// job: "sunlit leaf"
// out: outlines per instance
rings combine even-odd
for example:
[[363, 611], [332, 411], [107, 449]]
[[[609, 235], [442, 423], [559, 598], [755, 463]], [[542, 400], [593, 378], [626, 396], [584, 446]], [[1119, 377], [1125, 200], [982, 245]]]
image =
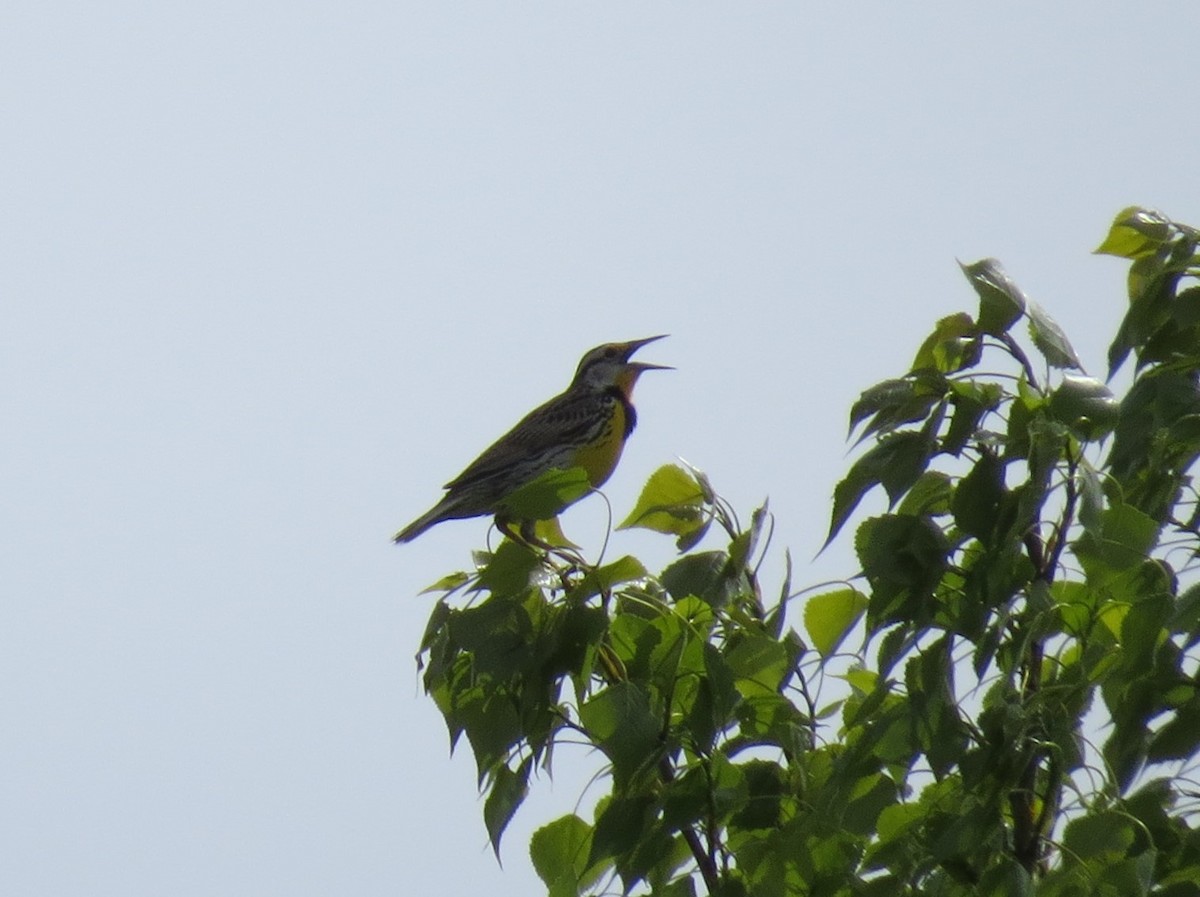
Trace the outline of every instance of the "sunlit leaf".
[[587, 867], [587, 859], [590, 852], [592, 829], [584, 820], [572, 813], [534, 831], [530, 844], [530, 857], [535, 870], [547, 887], [568, 877], [573, 884], [580, 884]]
[[929, 369], [945, 374], [957, 372], [976, 363], [979, 356], [978, 330], [974, 320], [967, 313], [959, 313], [939, 319], [934, 330], [921, 346], [912, 363], [913, 372]]
[[504, 513], [516, 520], [545, 520], [551, 518], [592, 490], [592, 486], [584, 469], [578, 466], [566, 469], [552, 469], [513, 491], [504, 500], [503, 507]]
[[736, 681], [737, 689], [745, 696], [766, 693], [776, 693], [788, 672], [789, 658], [783, 645], [777, 640], [769, 637], [752, 635], [743, 639], [728, 653], [726, 661]]
[[1130, 259], [1135, 259], [1154, 252], [1171, 237], [1171, 224], [1166, 217], [1155, 211], [1133, 206], [1125, 209], [1118, 213], [1105, 239], [1095, 252]]
[[544, 545], [570, 549], [580, 549], [578, 545], [565, 536], [558, 516], [536, 521], [534, 525], [534, 538]]
[[457, 572], [446, 575], [421, 591], [419, 594], [427, 594], [435, 592], [451, 592], [461, 587], [468, 582], [470, 578], [468, 574], [464, 572]]
[[572, 591], [572, 597], [576, 600], [585, 600], [594, 595], [611, 592], [614, 587], [621, 584], [646, 578], [648, 574], [641, 561], [630, 555], [626, 555], [604, 566], [589, 569], [583, 579]]
[[683, 537], [693, 533], [705, 525], [707, 516], [705, 512], [706, 501], [704, 489], [693, 474], [679, 465], [669, 464], [657, 469], [647, 481], [632, 512], [619, 525], [617, 529], [642, 528]]
[[841, 642], [865, 612], [869, 598], [855, 589], [848, 587], [814, 596], [806, 602], [804, 612], [805, 627], [813, 645], [821, 655], [827, 657], [836, 651]]

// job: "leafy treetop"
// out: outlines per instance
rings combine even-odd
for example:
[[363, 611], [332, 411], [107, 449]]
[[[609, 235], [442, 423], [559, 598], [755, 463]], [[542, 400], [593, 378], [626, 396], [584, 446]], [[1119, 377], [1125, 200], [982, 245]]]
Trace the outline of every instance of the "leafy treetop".
[[[765, 506], [744, 524], [699, 471], [671, 464], [656, 471], [624, 525], [674, 537], [681, 555], [657, 574], [631, 556], [590, 564], [568, 546], [546, 554], [508, 540], [475, 556], [474, 568], [443, 579], [419, 652], [425, 686], [446, 719], [452, 746], [467, 736], [485, 794], [484, 820], [495, 848], [539, 767], [550, 769], [557, 747], [571, 741], [593, 746], [603, 766], [590, 812], [567, 814], [536, 831], [529, 849], [551, 897], [619, 891], [664, 895], [1045, 895], [1200, 895], [1200, 847], [1192, 773], [1200, 747], [1200, 585], [1196, 584], [1200, 513], [1190, 473], [1200, 452], [1200, 233], [1150, 210], [1126, 209], [1097, 251], [1130, 260], [1128, 308], [1108, 354], [1110, 376], [1133, 354], [1134, 379], [1122, 397], [1086, 373], [1065, 334], [992, 259], [963, 266], [979, 307], [939, 320], [906, 373], [866, 390], [850, 411], [851, 430], [866, 447], [834, 491], [829, 540], [838, 537], [866, 495], [882, 487], [888, 511], [859, 521], [853, 538], [860, 571], [845, 584], [795, 591], [786, 554], [782, 582], [768, 594], [759, 577], [772, 526]], [[792, 627], [790, 610], [802, 594], [805, 639]]]

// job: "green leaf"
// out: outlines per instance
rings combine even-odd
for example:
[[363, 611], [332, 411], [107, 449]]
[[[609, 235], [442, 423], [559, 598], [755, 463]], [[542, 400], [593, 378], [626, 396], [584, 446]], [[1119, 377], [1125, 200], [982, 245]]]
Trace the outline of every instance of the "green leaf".
[[1178, 499], [1185, 474], [1200, 453], [1200, 396], [1192, 375], [1183, 371], [1159, 369], [1140, 375], [1121, 402], [1121, 411], [1108, 464], [1113, 475], [1123, 488], [1125, 501], [1141, 509], [1155, 519], [1163, 520]]
[[979, 459], [955, 489], [951, 506], [956, 524], [965, 532], [988, 543], [1000, 520], [1000, 508], [1006, 493], [1003, 482], [1004, 466], [995, 455], [985, 449]]
[[947, 387], [946, 379], [940, 374], [911, 375], [902, 379], [895, 379], [884, 381], [863, 392], [851, 408], [849, 434], [864, 420], [872, 418], [860, 435], [859, 441], [877, 432], [889, 432], [899, 425], [925, 419], [931, 409], [941, 398]]
[[516, 811], [527, 795], [530, 760], [526, 758], [515, 773], [506, 765], [499, 765], [492, 774], [489, 792], [484, 807], [483, 815], [493, 849], [498, 859], [502, 834]]
[[1010, 856], [1001, 855], [996, 862], [987, 869], [980, 878], [978, 886], [972, 892], [979, 897], [1034, 897], [1034, 884], [1029, 872]]
[[1194, 697], [1175, 711], [1165, 724], [1155, 733], [1149, 744], [1147, 758], [1151, 762], [1160, 762], [1172, 760], [1185, 760], [1195, 756], [1200, 750], [1200, 697]]
[[784, 645], [775, 639], [759, 635], [748, 635], [736, 643], [724, 659], [736, 681], [736, 687], [743, 696], [777, 693], [789, 671], [790, 658]]
[[1128, 259], [1135, 259], [1155, 253], [1161, 245], [1170, 239], [1172, 230], [1169, 219], [1155, 211], [1133, 206], [1122, 210], [1116, 217], [1105, 240], [1094, 252], [1098, 254], [1106, 254]]
[[534, 572], [540, 565], [539, 555], [522, 544], [509, 540], [504, 540], [491, 556], [480, 553], [476, 557], [484, 558], [484, 562], [472, 587], [472, 591], [489, 591], [498, 596], [514, 596], [522, 594], [530, 588]]
[[1121, 365], [1131, 349], [1139, 353], [1138, 367], [1165, 351], [1168, 355], [1174, 332], [1180, 327], [1173, 316], [1177, 308], [1175, 298], [1179, 278], [1177, 272], [1168, 269], [1167, 260], [1170, 253], [1163, 249], [1152, 255], [1137, 259], [1130, 267], [1128, 278], [1129, 307], [1108, 353], [1110, 378]]
[[524, 728], [509, 695], [493, 692], [489, 694], [481, 686], [471, 686], [454, 693], [452, 719], [466, 733], [476, 760], [478, 776], [481, 781], [507, 758], [511, 750], [525, 735]]
[[661, 720], [652, 710], [649, 697], [645, 689], [633, 682], [618, 682], [608, 687], [580, 707], [580, 717], [590, 736], [612, 762], [614, 779], [618, 787], [624, 787], [640, 769], [653, 767], [658, 755]]
[[690, 595], [700, 598], [713, 606], [724, 606], [729, 596], [731, 584], [725, 574], [727, 569], [728, 555], [722, 551], [706, 551], [687, 555], [674, 562], [664, 569], [660, 577], [663, 586], [674, 599], [681, 600]]
[[993, 383], [966, 381], [955, 381], [951, 387], [951, 402], [954, 408], [951, 424], [941, 445], [942, 451], [958, 456], [966, 445], [981, 438], [980, 425], [984, 415], [997, 409], [1003, 396], [1001, 388]]
[[1111, 390], [1103, 383], [1093, 378], [1068, 374], [1051, 395], [1048, 407], [1051, 415], [1087, 440], [1096, 440], [1111, 432], [1116, 426], [1120, 413], [1120, 407]]
[[1195, 368], [1200, 360], [1200, 287], [1193, 287], [1180, 291], [1175, 297], [1170, 296], [1176, 285], [1174, 278], [1164, 277], [1161, 282], [1164, 304], [1168, 315], [1149, 336], [1139, 353], [1139, 367], [1153, 362], [1166, 363], [1181, 363]]
[[423, 652], [430, 649], [439, 635], [443, 630], [453, 611], [444, 599], [440, 599], [432, 609], [423, 634], [419, 652]]
[[767, 830], [776, 828], [782, 822], [783, 804], [790, 795], [790, 789], [784, 771], [778, 763], [764, 760], [752, 759], [741, 766], [743, 780], [745, 784], [747, 800], [744, 807], [730, 821], [731, 829]]
[[443, 577], [424, 589], [417, 593], [422, 595], [437, 592], [452, 592], [460, 588], [468, 582], [471, 576], [464, 572], [454, 572]]
[[632, 512], [619, 524], [618, 529], [639, 528], [680, 536], [681, 540], [705, 526], [707, 520], [705, 491], [697, 477], [679, 465], [670, 464], [660, 467], [648, 480]]
[[1102, 582], [1113, 572], [1140, 567], [1156, 544], [1159, 536], [1159, 527], [1152, 518], [1131, 505], [1116, 503], [1099, 514], [1099, 526], [1086, 530], [1075, 544], [1075, 551], [1089, 578]]
[[932, 332], [919, 349], [912, 364], [912, 370], [916, 372], [931, 370], [943, 374], [955, 373], [978, 362], [980, 351], [977, 326], [971, 316], [965, 313], [958, 313], [940, 319]]
[[582, 498], [593, 488], [584, 469], [578, 466], [566, 469], [552, 469], [513, 491], [504, 501], [502, 509], [504, 514], [516, 520], [546, 520], [554, 517], [566, 507]]
[[828, 657], [835, 652], [847, 634], [863, 615], [869, 603], [867, 596], [852, 588], [843, 588], [812, 597], [805, 605], [804, 614], [805, 626], [813, 645], [823, 657]]
[[534, 622], [528, 611], [521, 603], [503, 598], [493, 598], [455, 613], [449, 620], [449, 629], [454, 645], [461, 650], [470, 653], [476, 671], [507, 679], [520, 672], [528, 661], [530, 644], [535, 634]]
[[1125, 856], [1137, 838], [1134, 822], [1126, 814], [1112, 811], [1102, 811], [1075, 819], [1067, 824], [1064, 835], [1064, 846], [1068, 854], [1085, 861], [1095, 858], [1113, 858]]
[[735, 707], [741, 737], [739, 741], [755, 746], [776, 745], [789, 757], [798, 758], [811, 747], [810, 722], [787, 697], [780, 694], [768, 694], [764, 692], [744, 699]]
[[866, 577], [872, 588], [869, 607], [869, 626], [873, 628], [892, 622], [928, 619], [932, 611], [931, 594], [945, 571], [949, 546], [941, 529], [926, 518], [887, 515], [866, 520], [856, 534], [855, 546]]
[[644, 794], [622, 794], [618, 792], [609, 800], [600, 806], [595, 825], [588, 865], [610, 858], [619, 859], [636, 849], [640, 841], [646, 838], [651, 820], [652, 798]]
[[[655, 897], [696, 897], [695, 883], [691, 876], [677, 879], [662, 887], [656, 887], [652, 893]], [[715, 897], [721, 897], [721, 895], [715, 895]]]
[[893, 505], [915, 484], [927, 466], [936, 448], [935, 443], [925, 433], [916, 431], [902, 431], [885, 436], [856, 462], [843, 480], [835, 487], [832, 520], [825, 546], [829, 545], [867, 492], [876, 485], [883, 485]]
[[[556, 882], [568, 880], [575, 885], [581, 885], [591, 847], [592, 827], [575, 814], [568, 814], [539, 829], [533, 834], [530, 844], [530, 857], [536, 873], [547, 886], [554, 886]], [[572, 890], [571, 895], [578, 891]]]
[[571, 599], [582, 602], [595, 595], [611, 593], [612, 589], [619, 584], [646, 579], [648, 573], [640, 561], [631, 555], [626, 555], [609, 564], [596, 568], [590, 568], [584, 578], [571, 592]]
[[1188, 646], [1194, 644], [1197, 632], [1200, 631], [1200, 584], [1194, 584], [1180, 594], [1170, 621], [1172, 632], [1189, 634]]
[[1010, 278], [996, 259], [988, 258], [969, 265], [959, 264], [980, 299], [980, 309], [978, 317], [979, 331], [998, 336], [1005, 334], [1026, 310], [1027, 298]]
[[949, 475], [937, 470], [927, 470], [919, 478], [903, 499], [897, 510], [899, 514], [918, 516], [922, 515], [939, 516], [950, 513], [950, 503], [953, 492], [953, 482]]
[[1105, 500], [1100, 473], [1086, 458], [1081, 458], [1076, 471], [1076, 485], [1080, 500], [1079, 505], [1079, 520], [1086, 529], [1100, 529], [1102, 516], [1105, 505]]
[[1050, 366], [1062, 369], [1081, 369], [1082, 365], [1064, 332], [1053, 318], [1034, 302], [1030, 301], [1027, 306], [1030, 334], [1034, 344]]
[[875, 831], [880, 814], [888, 807], [896, 804], [897, 798], [896, 785], [888, 775], [877, 773], [860, 779], [854, 784], [844, 809], [841, 824], [848, 831], [861, 835], [868, 835]]
[[686, 702], [682, 699], [689, 691], [694, 694], [684, 720], [685, 735], [696, 750], [709, 751], [718, 734], [727, 728], [740, 702], [739, 690], [743, 683], [735, 685], [733, 672], [719, 650], [713, 644], [694, 640], [689, 645], [701, 646], [702, 670], [680, 670], [675, 686], [674, 708], [681, 708]]

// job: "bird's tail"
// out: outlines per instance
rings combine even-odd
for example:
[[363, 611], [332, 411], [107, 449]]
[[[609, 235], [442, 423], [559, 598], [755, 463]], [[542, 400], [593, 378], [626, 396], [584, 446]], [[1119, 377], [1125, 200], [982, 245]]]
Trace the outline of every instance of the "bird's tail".
[[392, 540], [396, 543], [403, 543], [411, 541], [441, 520], [441, 507], [435, 507], [396, 533]]
[[464, 497], [448, 494], [431, 509], [394, 535], [393, 541], [397, 543], [403, 543], [411, 541], [433, 526], [445, 520], [476, 516], [485, 511], [471, 510], [464, 508]]

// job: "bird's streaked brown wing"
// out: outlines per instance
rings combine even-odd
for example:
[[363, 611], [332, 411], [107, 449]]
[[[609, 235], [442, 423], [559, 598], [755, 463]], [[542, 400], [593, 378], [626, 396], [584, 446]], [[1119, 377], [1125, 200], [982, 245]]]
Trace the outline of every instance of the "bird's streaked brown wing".
[[596, 423], [595, 398], [584, 395], [574, 396], [563, 394], [534, 409], [485, 451], [457, 476], [445, 485], [445, 489], [455, 489], [488, 479], [494, 476], [509, 475], [523, 466], [522, 462], [537, 458], [557, 448], [580, 444], [585, 441]]

